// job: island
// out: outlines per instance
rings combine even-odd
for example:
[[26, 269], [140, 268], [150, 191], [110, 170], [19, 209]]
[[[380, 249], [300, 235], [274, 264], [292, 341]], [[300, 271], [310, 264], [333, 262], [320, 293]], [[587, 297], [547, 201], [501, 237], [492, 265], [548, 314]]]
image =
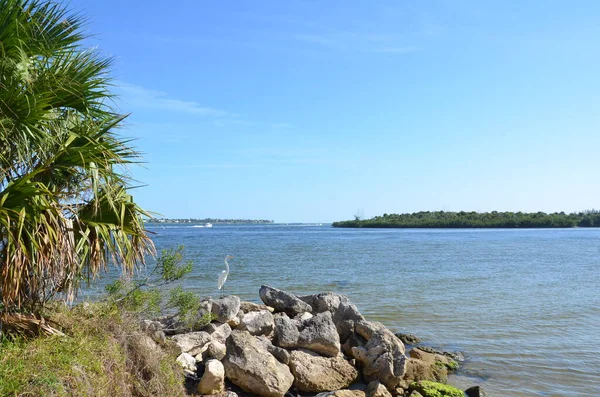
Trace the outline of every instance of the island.
[[500, 212], [496, 211], [488, 212], [472, 212], [423, 211], [414, 213], [392, 214], [385, 213], [381, 216], [376, 216], [370, 219], [361, 219], [358, 215], [352, 220], [334, 222], [331, 226], [342, 228], [561, 228], [584, 227], [600, 227], [600, 210], [588, 210], [583, 212], [566, 214], [565, 212], [553, 213], [537, 212], [533, 213], [515, 212]]

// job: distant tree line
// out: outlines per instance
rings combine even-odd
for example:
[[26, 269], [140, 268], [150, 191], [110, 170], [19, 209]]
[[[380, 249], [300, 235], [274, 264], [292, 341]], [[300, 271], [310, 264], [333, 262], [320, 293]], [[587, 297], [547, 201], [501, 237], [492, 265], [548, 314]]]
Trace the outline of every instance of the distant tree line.
[[589, 210], [583, 212], [567, 214], [563, 212], [557, 213], [550, 213], [538, 212], [534, 213], [512, 212], [468, 212], [424, 211], [415, 213], [393, 214], [385, 213], [381, 216], [363, 220], [357, 217], [353, 220], [334, 222], [332, 227], [359, 228], [559, 228], [582, 227], [600, 227], [600, 210]]
[[191, 218], [176, 218], [172, 219], [166, 218], [151, 218], [146, 220], [146, 222], [151, 223], [185, 223], [198, 224], [202, 223], [223, 224], [270, 224], [274, 222], [273, 220], [235, 219], [206, 218], [201, 219]]

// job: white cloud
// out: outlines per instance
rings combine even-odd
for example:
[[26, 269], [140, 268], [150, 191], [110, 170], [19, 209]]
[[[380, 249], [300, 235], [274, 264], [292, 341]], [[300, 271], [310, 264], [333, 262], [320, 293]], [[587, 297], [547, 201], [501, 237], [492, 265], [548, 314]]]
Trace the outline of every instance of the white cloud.
[[147, 108], [178, 112], [205, 117], [221, 118], [226, 117], [237, 117], [232, 113], [223, 110], [210, 107], [204, 106], [197, 102], [170, 98], [167, 93], [160, 91], [152, 90], [139, 86], [122, 82], [116, 82], [117, 89], [122, 93], [122, 100], [133, 106]]

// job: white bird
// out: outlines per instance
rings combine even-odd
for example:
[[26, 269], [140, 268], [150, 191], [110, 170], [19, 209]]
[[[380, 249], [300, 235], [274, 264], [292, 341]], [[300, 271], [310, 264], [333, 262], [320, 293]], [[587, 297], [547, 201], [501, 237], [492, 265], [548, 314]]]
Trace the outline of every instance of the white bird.
[[218, 289], [221, 290], [222, 294], [220, 295], [224, 296], [224, 285], [227, 279], [229, 272], [229, 265], [227, 261], [229, 259], [233, 259], [234, 257], [230, 255], [227, 255], [224, 260], [225, 265], [226, 269], [221, 272], [218, 279]]

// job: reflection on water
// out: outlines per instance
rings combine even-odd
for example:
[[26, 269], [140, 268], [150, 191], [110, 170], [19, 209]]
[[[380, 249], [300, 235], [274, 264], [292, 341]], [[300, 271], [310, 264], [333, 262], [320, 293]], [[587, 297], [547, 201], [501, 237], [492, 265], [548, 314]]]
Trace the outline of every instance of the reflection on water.
[[216, 282], [226, 254], [234, 255], [226, 287], [228, 292], [256, 302], [260, 285], [267, 284], [299, 294], [333, 291], [347, 294], [368, 319], [380, 321], [392, 329], [418, 335], [427, 343], [446, 349], [462, 351], [467, 355], [466, 366], [450, 381], [461, 388], [480, 383], [492, 396], [593, 396], [600, 388], [600, 349], [596, 339], [600, 328], [600, 230], [589, 229], [549, 230], [346, 230], [327, 227], [257, 226], [215, 226], [211, 229], [171, 226], [153, 228], [158, 249], [184, 244], [186, 256], [195, 263], [194, 273], [185, 281], [185, 286], [204, 295], [217, 295]]

